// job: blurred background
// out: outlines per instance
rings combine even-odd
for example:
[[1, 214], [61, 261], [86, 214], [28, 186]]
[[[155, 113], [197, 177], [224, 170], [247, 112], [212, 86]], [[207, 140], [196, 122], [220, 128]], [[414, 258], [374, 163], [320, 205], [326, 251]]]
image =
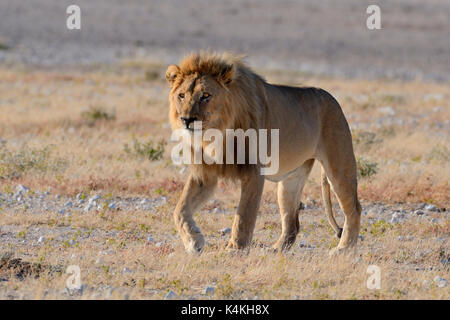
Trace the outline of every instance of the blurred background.
[[[207, 48], [219, 50], [229, 50], [248, 55], [252, 66], [294, 70], [320, 74], [350, 77], [383, 77], [403, 79], [422, 79], [438, 81], [448, 80], [450, 76], [450, 0], [406, 0], [384, 1], [348, 0], [333, 1], [285, 0], [234, 0], [228, 1], [206, 0], [134, 0], [130, 1], [114, 0], [0, 0], [0, 63], [18, 62], [47, 67], [113, 62], [128, 57], [143, 57], [172, 64], [188, 51]], [[366, 26], [366, 9], [371, 3], [381, 6], [382, 29], [370, 31]], [[74, 3], [81, 7], [81, 31], [66, 29], [66, 7]]]

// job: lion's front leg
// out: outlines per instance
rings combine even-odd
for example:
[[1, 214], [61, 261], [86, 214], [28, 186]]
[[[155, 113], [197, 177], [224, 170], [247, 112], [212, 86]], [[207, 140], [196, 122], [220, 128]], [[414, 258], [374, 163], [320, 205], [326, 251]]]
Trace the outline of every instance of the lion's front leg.
[[241, 179], [241, 197], [233, 225], [231, 238], [228, 244], [228, 248], [237, 249], [242, 249], [251, 243], [257, 215], [264, 184], [264, 177], [259, 174], [259, 172], [245, 177], [246, 178]]
[[212, 193], [216, 184], [217, 180], [213, 179], [206, 181], [206, 179], [201, 180], [192, 176], [192, 173], [188, 179], [182, 193], [174, 212], [174, 218], [175, 224], [187, 252], [192, 253], [197, 253], [201, 252], [204, 246], [204, 239], [198, 227], [193, 220], [193, 214], [198, 208]]

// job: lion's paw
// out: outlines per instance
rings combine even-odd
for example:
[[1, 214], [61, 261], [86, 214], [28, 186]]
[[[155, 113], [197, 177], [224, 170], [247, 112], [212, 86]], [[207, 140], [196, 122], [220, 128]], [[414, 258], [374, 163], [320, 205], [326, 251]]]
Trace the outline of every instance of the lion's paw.
[[199, 234], [195, 236], [195, 238], [188, 240], [185, 244], [185, 250], [190, 254], [200, 254], [203, 250], [205, 243], [204, 237], [200, 234]]

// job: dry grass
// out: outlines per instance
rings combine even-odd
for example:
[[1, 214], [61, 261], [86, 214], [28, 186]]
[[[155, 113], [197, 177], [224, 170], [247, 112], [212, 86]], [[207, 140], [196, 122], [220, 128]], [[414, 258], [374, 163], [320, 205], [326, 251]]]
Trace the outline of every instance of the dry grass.
[[[267, 183], [253, 248], [249, 252], [235, 253], [222, 250], [227, 238], [217, 231], [231, 225], [232, 214], [198, 215], [196, 219], [207, 237], [208, 245], [201, 257], [190, 257], [185, 254], [173, 228], [171, 214], [186, 177], [170, 160], [171, 143], [165, 146], [162, 157], [150, 157], [160, 141], [168, 141], [170, 136], [168, 121], [168, 89], [162, 77], [164, 66], [130, 61], [118, 66], [100, 68], [88, 71], [52, 71], [13, 69], [1, 70], [0, 95], [0, 140], [13, 158], [0, 158], [0, 192], [6, 192], [19, 183], [41, 190], [51, 189], [53, 193], [74, 195], [80, 192], [111, 194], [118, 196], [168, 196], [168, 203], [153, 214], [146, 212], [101, 212], [90, 215], [76, 214], [66, 218], [56, 214], [38, 215], [2, 213], [1, 230], [16, 233], [17, 242], [0, 244], [2, 252], [11, 251], [29, 261], [52, 266], [77, 264], [81, 267], [83, 283], [92, 288], [121, 287], [111, 293], [111, 298], [161, 298], [168, 289], [184, 296], [198, 295], [206, 285], [215, 284], [215, 298], [246, 298], [379, 299], [449, 298], [448, 289], [438, 288], [431, 280], [437, 275], [448, 275], [448, 268], [441, 266], [443, 243], [432, 239], [449, 236], [448, 220], [437, 225], [417, 220], [401, 225], [388, 226], [382, 234], [371, 225], [363, 226], [364, 240], [361, 245], [360, 256], [329, 258], [327, 252], [336, 242], [320, 211], [311, 211], [301, 223], [303, 240], [316, 246], [315, 250], [296, 247], [292, 254], [283, 255], [268, 253], [265, 247], [275, 241], [280, 231], [279, 218], [272, 206], [275, 201], [274, 184]], [[261, 70], [270, 81], [323, 87], [335, 95], [342, 106], [352, 128], [357, 156], [365, 166], [359, 181], [359, 195], [365, 202], [428, 202], [449, 208], [449, 151], [450, 87], [446, 84], [381, 81], [356, 81], [311, 77], [300, 74]], [[7, 277], [10, 281], [0, 283], [5, 292], [17, 292], [31, 298], [60, 298], [67, 276], [41, 273], [38, 278], [28, 277], [22, 281], [0, 268], [0, 277]], [[21, 175], [2, 174], [2, 166], [14, 164], [15, 154], [52, 149], [38, 169], [27, 161]], [[27, 230], [38, 227], [55, 233], [55, 240], [49, 239], [44, 246], [22, 244], [20, 239], [27, 237]], [[222, 183], [217, 196], [222, 206], [232, 211], [238, 200], [234, 186]], [[366, 289], [366, 267], [372, 263], [382, 269], [382, 290]], [[320, 199], [319, 173], [316, 165], [305, 189], [305, 198]], [[159, 248], [145, 239], [149, 233], [166, 241]], [[74, 237], [75, 245], [56, 239], [60, 231]], [[87, 290], [81, 298], [104, 298], [105, 294]], [[415, 234], [414, 241], [392, 241], [401, 234]], [[416, 271], [414, 265], [420, 265], [425, 269]], [[132, 270], [131, 274], [121, 272], [125, 268]], [[140, 148], [134, 148], [136, 140]]]
[[[168, 123], [168, 89], [162, 77], [148, 77], [146, 73], [163, 74], [164, 66], [129, 61], [117, 67], [100, 69], [91, 72], [2, 70], [3, 80], [0, 87], [0, 121], [9, 125], [0, 126], [0, 137], [5, 140], [10, 151], [20, 152], [26, 142], [30, 148], [43, 148], [53, 146], [53, 156], [66, 161], [68, 165], [64, 172], [52, 172], [22, 176], [19, 181], [32, 186], [49, 185], [56, 192], [74, 194], [91, 184], [107, 191], [152, 194], [152, 188], [158, 188], [169, 179], [178, 183], [184, 179], [170, 161], [170, 143], [160, 161], [146, 161], [145, 157], [130, 157], [124, 149], [126, 145], [133, 147], [135, 142], [156, 144], [170, 139], [170, 129]], [[339, 79], [305, 78], [302, 74], [261, 71], [270, 81], [323, 87], [335, 95], [341, 104], [352, 128], [357, 156], [370, 163], [376, 163], [377, 174], [360, 179], [360, 194], [363, 199], [375, 201], [432, 202], [445, 206], [449, 201], [449, 148], [450, 90], [447, 84], [417, 83], [403, 83], [383, 81], [347, 81]], [[306, 192], [315, 197], [319, 194], [318, 171], [316, 167]], [[5, 185], [12, 181], [1, 179], [0, 184]]]
[[[23, 298], [61, 298], [67, 276], [64, 271], [68, 265], [80, 265], [82, 282], [86, 287], [82, 295], [76, 293], [73, 298], [147, 298], [156, 299], [163, 298], [167, 291], [171, 290], [181, 297], [206, 298], [200, 294], [205, 286], [212, 285], [216, 288], [213, 298], [306, 299], [445, 299], [449, 297], [448, 288], [439, 288], [433, 281], [435, 276], [448, 276], [448, 268], [441, 263], [446, 253], [446, 242], [431, 241], [437, 237], [446, 237], [450, 231], [450, 225], [448, 221], [439, 225], [415, 221], [404, 224], [392, 224], [379, 222], [372, 225], [364, 224], [362, 230], [364, 237], [357, 254], [332, 258], [327, 255], [328, 249], [336, 244], [330, 228], [323, 218], [323, 212], [314, 211], [301, 218], [302, 232], [299, 240], [304, 241], [315, 249], [297, 246], [287, 255], [271, 253], [267, 247], [275, 240], [280, 231], [278, 215], [266, 207], [257, 224], [254, 243], [250, 251], [232, 252], [224, 250], [226, 239], [217, 230], [230, 225], [232, 214], [211, 215], [203, 214], [197, 216], [197, 220], [205, 234], [208, 244], [203, 254], [199, 257], [186, 254], [172, 227], [170, 209], [175, 203], [170, 203], [156, 214], [137, 212], [131, 214], [127, 212], [117, 213], [105, 212], [91, 215], [75, 214], [69, 218], [54, 214], [43, 216], [29, 216], [5, 215], [3, 223], [9, 225], [8, 232], [17, 231], [17, 239], [10, 249], [32, 263], [42, 265], [40, 272], [22, 279], [15, 270], [0, 270], [0, 276], [10, 280], [1, 286], [5, 293], [14, 292], [19, 288]], [[381, 269], [381, 290], [367, 290], [366, 283], [369, 276], [366, 272], [369, 265], [378, 265]], [[48, 237], [44, 245], [26, 245], [21, 242], [22, 238], [36, 244], [32, 231], [37, 228], [50, 232], [54, 236]], [[165, 235], [166, 239], [160, 247], [146, 240], [148, 234]], [[412, 241], [397, 241], [397, 236], [415, 234]], [[62, 273], [49, 272], [48, 270], [62, 270]], [[9, 250], [3, 242], [2, 251]], [[118, 288], [111, 293], [110, 287]], [[74, 240], [72, 244], [64, 238]]]

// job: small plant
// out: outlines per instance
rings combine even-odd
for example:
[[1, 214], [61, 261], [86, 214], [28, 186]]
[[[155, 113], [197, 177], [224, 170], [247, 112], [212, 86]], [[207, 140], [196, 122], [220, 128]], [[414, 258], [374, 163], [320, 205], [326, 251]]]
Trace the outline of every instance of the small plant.
[[159, 71], [157, 70], [147, 70], [145, 73], [145, 77], [146, 81], [153, 81], [157, 80], [161, 78], [161, 75]]
[[0, 145], [0, 178], [8, 178], [6, 179], [18, 178], [29, 171], [33, 171], [41, 173], [44, 173], [48, 171], [59, 172], [64, 171], [67, 166], [67, 161], [60, 158], [56, 158], [52, 159], [51, 156], [52, 146], [47, 146], [41, 149], [37, 148], [30, 148], [26, 145], [22, 146], [22, 148], [15, 152], [8, 149], [5, 145]]
[[380, 220], [372, 224], [372, 229], [371, 227], [370, 233], [374, 236], [378, 236], [382, 235], [388, 230], [393, 228], [393, 225], [389, 223], [388, 223], [384, 220]]
[[448, 148], [444, 145], [434, 145], [431, 150], [427, 156], [427, 159], [430, 161], [434, 160], [440, 162], [449, 162], [450, 160], [450, 153]]
[[7, 50], [11, 48], [7, 45], [1, 42], [0, 43], [0, 50]]
[[370, 177], [376, 174], [378, 171], [377, 163], [361, 157], [357, 158], [357, 168], [358, 176], [362, 178]]
[[381, 143], [383, 139], [379, 139], [375, 133], [373, 132], [363, 131], [361, 132], [357, 132], [353, 134], [353, 140], [354, 144], [362, 147], [366, 149], [367, 150], [371, 148], [374, 144]]
[[115, 114], [114, 112], [109, 112], [100, 107], [90, 107], [88, 111], [81, 112], [81, 116], [83, 120], [87, 121], [88, 124], [93, 125], [95, 122], [103, 120], [107, 121], [111, 121], [116, 119]]
[[25, 231], [21, 231], [17, 233], [17, 238], [25, 239], [26, 238], [26, 234], [27, 232]]
[[147, 159], [151, 161], [155, 161], [161, 159], [163, 155], [165, 148], [166, 142], [163, 140], [159, 141], [156, 145], [151, 139], [145, 143], [140, 142], [135, 138], [133, 138], [133, 144], [132, 148], [127, 144], [124, 145], [124, 150], [126, 154], [135, 158], [140, 158]]

